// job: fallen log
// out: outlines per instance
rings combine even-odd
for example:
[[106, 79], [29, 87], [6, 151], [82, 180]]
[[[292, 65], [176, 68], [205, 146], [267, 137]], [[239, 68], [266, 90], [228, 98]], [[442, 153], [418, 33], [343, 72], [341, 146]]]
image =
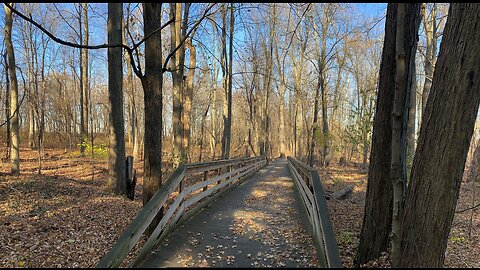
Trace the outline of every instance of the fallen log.
[[347, 198], [352, 192], [354, 188], [354, 186], [350, 185], [340, 190], [334, 192], [330, 194], [329, 193], [329, 197], [334, 199], [335, 200], [343, 200]]

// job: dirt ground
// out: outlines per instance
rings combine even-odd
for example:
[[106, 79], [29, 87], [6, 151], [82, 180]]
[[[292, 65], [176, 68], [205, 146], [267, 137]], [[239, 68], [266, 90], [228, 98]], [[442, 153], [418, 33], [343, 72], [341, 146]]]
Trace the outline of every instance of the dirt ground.
[[[105, 158], [92, 160], [88, 157], [79, 157], [78, 152], [66, 153], [62, 150], [47, 150], [42, 162], [42, 174], [38, 175], [37, 170], [38, 164], [36, 152], [21, 148], [21, 174], [17, 176], [7, 175], [10, 169], [8, 161], [0, 163], [0, 267], [95, 267], [99, 260], [112, 246], [141, 208], [141, 193], [143, 182], [142, 163], [137, 161], [134, 166], [138, 173], [135, 200], [131, 201], [125, 197], [113, 195], [105, 191], [107, 175], [107, 164]], [[327, 202], [340, 250], [343, 266], [352, 267], [353, 258], [355, 254], [362, 222], [366, 183], [366, 174], [353, 165], [343, 166], [334, 163], [326, 170], [319, 170], [326, 190], [336, 191], [348, 185], [355, 186], [353, 194], [345, 200]], [[476, 212], [468, 211], [456, 214], [453, 223], [446, 254], [445, 267], [480, 267], [480, 247], [478, 246], [480, 230], [480, 209]], [[472, 199], [480, 190], [480, 185], [471, 183], [462, 184], [457, 210], [461, 210], [472, 206]], [[381, 259], [369, 263], [367, 267], [390, 267], [389, 258], [386, 253]]]

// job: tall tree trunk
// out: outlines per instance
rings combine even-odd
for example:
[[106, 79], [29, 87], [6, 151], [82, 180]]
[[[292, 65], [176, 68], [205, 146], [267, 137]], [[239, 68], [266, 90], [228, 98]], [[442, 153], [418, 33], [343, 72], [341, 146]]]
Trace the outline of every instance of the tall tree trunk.
[[[14, 48], [12, 42], [12, 35], [13, 15], [11, 9], [4, 5], [5, 13], [5, 26], [4, 30], [6, 49], [8, 57], [8, 68], [10, 80], [10, 103], [9, 101], [10, 113], [9, 111], [11, 133], [7, 135], [11, 138], [11, 148], [10, 152], [11, 168], [11, 174], [19, 174], [20, 170], [19, 145], [20, 147], [19, 126], [18, 81], [17, 82]], [[9, 4], [13, 6], [13, 3]]]
[[[416, 80], [416, 66], [413, 62], [413, 69], [409, 76], [411, 76], [411, 81], [409, 102], [408, 113], [407, 136], [407, 163], [412, 160], [415, 152], [415, 137], [416, 131], [415, 126], [417, 105], [416, 98], [416, 91], [417, 87]], [[410, 169], [411, 164], [407, 164], [407, 170]]]
[[[109, 102], [109, 168], [109, 179], [107, 184], [110, 190], [118, 194], [126, 194], [126, 166], [124, 128], [123, 105], [123, 78], [122, 55], [122, 48], [119, 47], [115, 48], [108, 48], [108, 80]], [[118, 44], [122, 42], [122, 33], [123, 3], [108, 3], [108, 44]]]
[[264, 116], [262, 128], [264, 129], [264, 139], [263, 137], [264, 145], [264, 154], [269, 160], [271, 151], [270, 147], [270, 108], [269, 110], [270, 98], [271, 86], [273, 70], [273, 41], [275, 32], [275, 28], [276, 10], [275, 4], [273, 4], [271, 8], [272, 15], [269, 24], [269, 39], [268, 48], [266, 42], [262, 42], [266, 56], [265, 71], [266, 75], [264, 79], [264, 92], [265, 90], [264, 111], [263, 116]]
[[426, 106], [412, 169], [407, 195], [405, 213], [403, 219], [402, 250], [400, 267], [443, 267], [445, 252], [458, 197], [465, 163], [472, 135], [480, 101], [480, 65], [480, 16], [480, 6], [475, 3], [451, 3], [431, 90]]
[[[130, 117], [130, 125], [129, 132], [133, 145], [133, 149], [132, 153], [134, 160], [138, 160], [139, 154], [139, 142], [138, 119], [136, 107], [135, 97], [136, 93], [135, 89], [134, 80], [131, 63], [130, 55], [126, 52], [125, 56], [127, 68], [127, 82], [129, 91]], [[129, 26], [128, 21], [125, 23], [124, 21], [124, 32], [122, 36], [122, 40], [126, 43], [126, 35]], [[125, 18], [127, 20], [130, 18]]]
[[285, 94], [286, 86], [282, 81], [279, 87], [279, 97], [280, 101], [279, 110], [279, 121], [280, 121], [279, 125], [280, 155], [282, 158], [286, 156], [285, 134]]
[[373, 259], [380, 257], [382, 252], [387, 250], [389, 245], [389, 235], [391, 231], [393, 200], [393, 189], [390, 180], [391, 147], [392, 141], [392, 111], [393, 107], [395, 74], [396, 70], [395, 61], [395, 48], [397, 17], [397, 3], [388, 4], [385, 25], [385, 34], [378, 87], [378, 95], [373, 126], [372, 145], [368, 173], [368, 178], [363, 221], [358, 249], [354, 261], [354, 266], [357, 267]]
[[194, 32], [192, 32], [188, 42], [187, 41], [186, 45], [189, 49], [190, 53], [189, 64], [189, 69], [186, 80], [185, 91], [185, 103], [184, 105], [185, 111], [183, 115], [183, 132], [184, 130], [183, 139], [183, 149], [185, 150], [188, 163], [191, 159], [190, 154], [190, 143], [191, 127], [190, 129], [191, 123], [191, 112], [193, 96], [193, 86], [196, 64], [196, 49], [194, 45], [192, 39], [194, 35]]
[[[88, 124], [88, 49], [81, 49], [80, 58], [80, 71], [81, 81], [80, 85], [81, 89], [80, 94], [81, 112], [80, 131], [81, 139], [80, 154], [84, 155], [85, 148], [87, 140]], [[88, 3], [82, 3], [81, 8], [83, 16], [83, 38], [82, 45], [88, 45], [89, 34], [88, 25]]]
[[[182, 144], [183, 130], [182, 115], [184, 111], [183, 99], [184, 100], [183, 82], [185, 49], [183, 43], [178, 50], [171, 56], [171, 64], [173, 88], [173, 113], [172, 117], [173, 129], [173, 165], [175, 169], [179, 164], [185, 160], [185, 152]], [[176, 47], [180, 45], [182, 38], [182, 3], [170, 3], [170, 16], [175, 18], [175, 22], [170, 25], [171, 29], [171, 50], [173, 51]]]
[[7, 160], [11, 158], [11, 133], [10, 112], [10, 86], [9, 71], [10, 71], [7, 57], [7, 53], [6, 51], [3, 55], [5, 66], [5, 76], [6, 86], [5, 103], [5, 107], [6, 129], [6, 151], [5, 159]]
[[401, 259], [401, 249], [402, 219], [405, 193], [406, 177], [406, 158], [408, 110], [411, 87], [411, 75], [413, 71], [420, 19], [420, 4], [410, 4], [398, 3], [398, 10], [396, 40], [396, 65], [395, 88], [394, 105], [392, 115], [392, 146], [391, 169], [391, 179], [393, 186], [393, 205], [392, 228], [391, 240], [392, 246], [392, 266], [398, 267]]
[[432, 9], [430, 18], [427, 14], [426, 2], [423, 5], [423, 13], [424, 17], [423, 19], [426, 38], [426, 48], [424, 64], [425, 78], [424, 86], [422, 94], [422, 113], [424, 114], [428, 96], [431, 88], [434, 70], [436, 60], [437, 48], [437, 36], [436, 9], [436, 5], [434, 2]]
[[[145, 41], [145, 73], [141, 80], [144, 92], [144, 102], [145, 106], [144, 123], [144, 174], [143, 197], [143, 205], [147, 204], [148, 202], [159, 189], [162, 183], [162, 172], [161, 168], [162, 160], [162, 117], [157, 116], [162, 110], [163, 106], [162, 101], [162, 87], [163, 83], [162, 64], [162, 52], [161, 33], [156, 33]], [[144, 30], [145, 36], [161, 27], [161, 3], [143, 3]], [[161, 210], [158, 216], [153, 220], [146, 234], [151, 234], [163, 215]]]
[[226, 4], [223, 5], [222, 10], [222, 20], [223, 24], [222, 31], [222, 42], [224, 59], [222, 68], [223, 70], [225, 95], [224, 106], [224, 113], [223, 117], [224, 121], [224, 131], [222, 139], [222, 159], [228, 159], [230, 156], [231, 132], [232, 120], [232, 71], [233, 49], [233, 31], [234, 23], [233, 2], [230, 6], [231, 11], [230, 16], [230, 29], [229, 52], [229, 60], [227, 60], [226, 43]]
[[400, 258], [401, 228], [401, 218], [403, 207], [404, 184], [406, 180], [404, 175], [403, 158], [403, 145], [402, 128], [405, 103], [406, 89], [406, 75], [407, 77], [405, 38], [406, 31], [405, 27], [406, 17], [406, 3], [398, 3], [396, 42], [396, 68], [395, 85], [394, 106], [392, 116], [393, 121], [392, 128], [392, 148], [391, 171], [391, 178], [394, 192], [393, 199], [393, 211], [391, 243], [392, 247], [391, 253], [392, 255], [392, 266], [398, 267]]

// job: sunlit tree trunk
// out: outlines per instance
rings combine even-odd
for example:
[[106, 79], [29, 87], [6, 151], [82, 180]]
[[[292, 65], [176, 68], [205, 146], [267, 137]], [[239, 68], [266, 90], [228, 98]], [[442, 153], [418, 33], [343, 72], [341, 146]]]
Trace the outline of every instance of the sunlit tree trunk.
[[[11, 148], [10, 152], [11, 168], [11, 174], [20, 174], [20, 167], [19, 148], [20, 144], [19, 129], [18, 84], [16, 73], [16, 67], [14, 49], [12, 41], [12, 37], [13, 15], [11, 9], [4, 5], [5, 13], [5, 27], [4, 29], [6, 49], [8, 57], [8, 67], [10, 82], [10, 100], [9, 104], [10, 110], [9, 112], [11, 133], [7, 135], [11, 138]], [[13, 6], [13, 3], [9, 4]]]
[[185, 160], [185, 150], [183, 147], [183, 128], [182, 115], [184, 112], [184, 82], [183, 78], [184, 74], [184, 68], [185, 48], [184, 44], [180, 45], [184, 34], [182, 30], [182, 3], [170, 3], [170, 16], [175, 18], [175, 22], [170, 25], [171, 29], [171, 51], [172, 51], [179, 46], [181, 47], [171, 56], [171, 70], [173, 86], [173, 113], [172, 117], [173, 131], [173, 165], [175, 169], [179, 164]]
[[190, 147], [191, 125], [191, 114], [193, 95], [193, 87], [194, 79], [196, 64], [196, 49], [192, 41], [193, 35], [194, 37], [194, 32], [192, 32], [190, 37], [186, 44], [190, 52], [189, 63], [189, 69], [187, 75], [185, 89], [185, 103], [184, 105], [185, 111], [183, 115], [183, 132], [184, 130], [183, 139], [183, 147], [187, 155], [188, 161], [189, 163], [191, 159], [190, 154]]
[[[81, 138], [80, 153], [84, 155], [85, 148], [87, 140], [88, 124], [88, 59], [88, 50], [83, 48], [84, 49], [80, 49], [80, 78], [81, 76], [80, 85], [81, 90], [80, 93], [80, 114], [81, 118], [80, 123], [80, 132]], [[82, 45], [88, 45], [89, 34], [88, 25], [88, 3], [82, 3], [81, 6], [81, 12], [79, 13], [83, 14], [83, 34], [81, 30], [80, 38], [83, 35]], [[79, 17], [80, 22], [82, 21]]]

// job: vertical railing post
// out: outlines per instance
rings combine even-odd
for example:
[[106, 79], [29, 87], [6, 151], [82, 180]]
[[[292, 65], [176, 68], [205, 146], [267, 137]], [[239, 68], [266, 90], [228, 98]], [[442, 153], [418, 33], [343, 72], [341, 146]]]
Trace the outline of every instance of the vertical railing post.
[[[208, 171], [205, 171], [203, 175], [203, 180], [201, 181], [205, 181], [207, 180], [208, 172], [210, 171], [206, 170]], [[203, 187], [202, 191], [206, 191], [208, 189], [208, 185], [204, 187]]]

